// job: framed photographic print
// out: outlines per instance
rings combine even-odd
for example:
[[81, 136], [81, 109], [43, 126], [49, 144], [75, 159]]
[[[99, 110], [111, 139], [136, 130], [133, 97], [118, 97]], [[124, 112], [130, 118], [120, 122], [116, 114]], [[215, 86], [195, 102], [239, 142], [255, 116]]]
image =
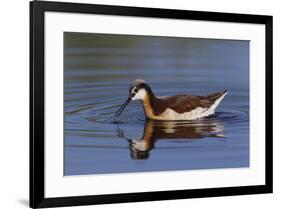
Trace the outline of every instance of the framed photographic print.
[[118, 6], [32, 1], [30, 5], [30, 207], [35, 208], [160, 200], [266, 193], [271, 193], [273, 184], [272, 167], [272, 16], [207, 12]]

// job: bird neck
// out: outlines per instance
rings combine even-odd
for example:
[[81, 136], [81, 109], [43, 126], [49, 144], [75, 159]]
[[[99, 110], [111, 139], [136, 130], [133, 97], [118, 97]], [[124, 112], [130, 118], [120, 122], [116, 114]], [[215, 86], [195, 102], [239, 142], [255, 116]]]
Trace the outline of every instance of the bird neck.
[[148, 119], [149, 118], [153, 118], [155, 114], [154, 115], [154, 110], [153, 106], [154, 107], [153, 103], [156, 98], [150, 88], [149, 89], [148, 91], [146, 88], [146, 93], [142, 101], [143, 108], [145, 113]]

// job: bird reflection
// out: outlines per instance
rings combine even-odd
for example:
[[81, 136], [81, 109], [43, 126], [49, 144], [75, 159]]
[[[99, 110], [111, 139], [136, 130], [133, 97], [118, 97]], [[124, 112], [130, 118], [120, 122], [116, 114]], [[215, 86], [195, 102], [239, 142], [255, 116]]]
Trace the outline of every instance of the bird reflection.
[[135, 139], [126, 137], [124, 131], [118, 128], [118, 136], [121, 138], [127, 139], [129, 143], [130, 151], [131, 158], [135, 160], [144, 160], [149, 158], [150, 152], [154, 147], [155, 143], [159, 140], [163, 139], [168, 140], [194, 140], [201, 139], [206, 137], [213, 138], [221, 138], [226, 139], [224, 132], [224, 126], [220, 123], [216, 121], [204, 119], [191, 122], [189, 121], [161, 121], [147, 120], [144, 127], [143, 132], [143, 136], [139, 139]]

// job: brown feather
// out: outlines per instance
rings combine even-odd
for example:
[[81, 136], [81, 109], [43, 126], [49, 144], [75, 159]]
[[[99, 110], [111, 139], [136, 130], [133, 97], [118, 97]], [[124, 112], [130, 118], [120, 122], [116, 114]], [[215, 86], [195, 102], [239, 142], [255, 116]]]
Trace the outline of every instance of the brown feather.
[[181, 95], [179, 95], [168, 97], [163, 98], [159, 97], [154, 97], [152, 102], [151, 100], [151, 102], [153, 111], [155, 115], [158, 115], [162, 113], [168, 108], [173, 110], [180, 114], [185, 112], [189, 112], [197, 107], [208, 108], [213, 105], [216, 100], [224, 94], [227, 92], [225, 91], [221, 92], [214, 93], [206, 96]]

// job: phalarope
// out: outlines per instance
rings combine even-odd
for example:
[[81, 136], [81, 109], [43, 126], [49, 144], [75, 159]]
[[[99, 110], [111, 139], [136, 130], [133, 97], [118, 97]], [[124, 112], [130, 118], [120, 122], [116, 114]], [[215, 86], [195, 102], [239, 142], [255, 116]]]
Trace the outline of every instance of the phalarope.
[[209, 116], [214, 114], [217, 107], [223, 99], [227, 94], [229, 92], [225, 91], [210, 94], [205, 96], [185, 95], [179, 95], [164, 97], [159, 97], [155, 96], [150, 87], [145, 81], [141, 79], [137, 79], [130, 85], [129, 92], [129, 96], [123, 105], [119, 108], [115, 114], [116, 117], [118, 117], [129, 103], [131, 101], [137, 100], [141, 100], [144, 111], [147, 118], [154, 120], [193, 120]]

